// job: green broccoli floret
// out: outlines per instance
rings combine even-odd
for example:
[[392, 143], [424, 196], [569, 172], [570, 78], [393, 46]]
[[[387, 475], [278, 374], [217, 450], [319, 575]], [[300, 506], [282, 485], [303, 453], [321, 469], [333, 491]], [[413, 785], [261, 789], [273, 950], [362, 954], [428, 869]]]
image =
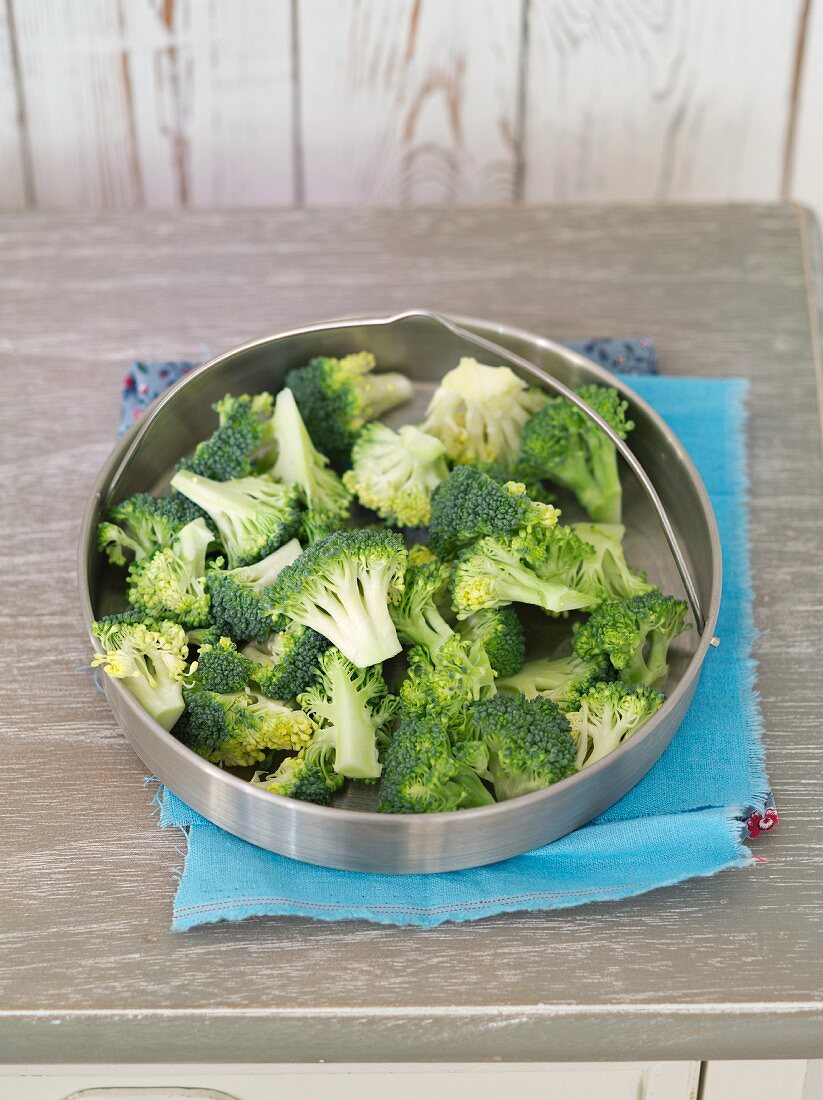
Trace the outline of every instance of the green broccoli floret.
[[450, 568], [432, 555], [420, 553], [424, 548], [414, 547], [409, 553], [409, 559], [404, 576], [404, 587], [396, 603], [389, 607], [400, 641], [405, 645], [422, 645], [433, 655], [443, 643], [454, 636], [454, 632], [443, 616], [440, 605], [441, 598], [447, 598]]
[[456, 736], [461, 736], [469, 708], [472, 703], [495, 694], [494, 673], [485, 650], [480, 642], [469, 642], [454, 634], [433, 653], [423, 646], [413, 646], [407, 653], [409, 668], [407, 676], [400, 688], [401, 712], [428, 716], [437, 719]]
[[668, 653], [671, 641], [689, 627], [684, 621], [687, 610], [685, 601], [664, 595], [655, 588], [646, 594], [601, 605], [578, 630], [573, 641], [575, 652], [586, 661], [606, 654], [615, 668], [619, 671], [621, 680], [631, 684], [641, 683], [651, 686], [664, 681], [668, 674]]
[[445, 812], [491, 804], [494, 800], [479, 778], [478, 771], [485, 771], [489, 757], [481, 742], [464, 742], [455, 750], [443, 724], [435, 718], [419, 715], [407, 714], [396, 731], [386, 752], [380, 792], [379, 811], [385, 813], [418, 813]]
[[526, 468], [522, 461], [518, 461], [507, 466], [497, 462], [474, 463], [472, 467], [492, 478], [498, 485], [504, 485], [509, 482], [513, 482], [523, 484], [526, 494], [531, 501], [548, 504], [555, 504], [557, 495], [547, 489], [540, 479], [532, 476], [531, 471]]
[[223, 570], [221, 558], [207, 571], [206, 584], [211, 601], [211, 621], [220, 632], [237, 639], [264, 642], [273, 629], [278, 629], [285, 625], [285, 621], [273, 624], [271, 616], [261, 607], [261, 595], [273, 582], [284, 567], [297, 559], [302, 551], [298, 540], [292, 539], [270, 555], [251, 565], [232, 570]]
[[576, 586], [592, 594], [601, 602], [641, 595], [652, 590], [654, 586], [649, 583], [644, 574], [632, 570], [626, 561], [622, 544], [626, 528], [619, 524], [590, 524], [580, 523], [571, 525], [572, 529], [586, 542], [595, 548], [595, 554], [585, 559], [582, 563]]
[[285, 704], [246, 690], [230, 694], [222, 694], [196, 686], [183, 689], [186, 711], [175, 733], [184, 744], [211, 762], [227, 766], [251, 766], [261, 761], [271, 750], [298, 750], [311, 741], [313, 726], [303, 710], [295, 710]]
[[252, 678], [265, 696], [283, 700], [295, 699], [315, 683], [319, 675], [319, 658], [331, 644], [325, 637], [310, 628], [295, 622], [290, 622], [283, 631], [273, 633], [261, 646], [250, 645], [244, 648], [243, 653], [252, 663]]
[[528, 699], [543, 695], [555, 702], [564, 711], [574, 709], [581, 694], [596, 682], [606, 680], [609, 667], [608, 659], [603, 655], [585, 661], [576, 654], [552, 658], [539, 658], [525, 663], [517, 673], [496, 681], [497, 691], [522, 693]]
[[444, 375], [430, 402], [422, 429], [443, 440], [450, 461], [457, 463], [498, 462], [504, 465], [514, 465], [519, 457], [523, 427], [530, 417], [545, 405], [548, 398], [542, 391], [528, 386], [510, 368], [487, 366], [465, 356], [453, 370]]
[[594, 554], [594, 549], [583, 542], [571, 528], [557, 525], [548, 527], [538, 525], [507, 537], [482, 539], [461, 553], [453, 573], [453, 605], [459, 619], [464, 619], [474, 612], [515, 602], [536, 605], [554, 613], [595, 606], [597, 600], [574, 586], [583, 559]]
[[196, 663], [191, 666], [190, 673], [197, 673], [197, 679], [201, 686], [207, 690], [221, 694], [233, 694], [241, 691], [248, 685], [253, 669], [252, 661], [246, 656], [238, 651], [234, 642], [229, 637], [221, 637], [216, 644], [207, 642], [200, 646]]
[[523, 483], [511, 482], [501, 485], [478, 469], [468, 466], [457, 466], [435, 490], [432, 497], [432, 512], [430, 524], [429, 544], [434, 553], [447, 559], [483, 536], [503, 537], [530, 525], [552, 526], [557, 520], [559, 512], [550, 505], [533, 502], [527, 497]]
[[459, 624], [460, 635], [465, 639], [479, 642], [485, 650], [497, 678], [511, 676], [520, 671], [524, 664], [526, 647], [523, 626], [514, 607], [508, 605], [497, 608], [480, 610], [470, 615]]
[[168, 518], [163, 509], [163, 498], [156, 498], [146, 493], [138, 493], [110, 509], [108, 520], [98, 524], [98, 548], [105, 553], [112, 564], [126, 565], [125, 551], [130, 551], [135, 560], [148, 556], [156, 550], [170, 545], [180, 528]]
[[388, 607], [401, 594], [407, 555], [402, 537], [391, 531], [356, 530], [335, 533], [312, 545], [294, 562], [283, 569], [265, 594], [264, 606], [273, 615], [282, 614], [319, 632], [357, 666], [362, 668], [380, 663], [399, 652], [401, 647]]
[[576, 743], [570, 732], [570, 723], [554, 702], [544, 696], [530, 699], [518, 694], [499, 694], [472, 707], [470, 726], [476, 737], [481, 738], [489, 751], [488, 770], [498, 801], [504, 801], [539, 790], [575, 773]]
[[303, 419], [312, 438], [335, 465], [344, 467], [348, 464], [352, 448], [358, 433], [367, 422], [377, 418], [387, 411], [411, 399], [413, 392], [412, 384], [404, 375], [397, 373], [373, 374], [377, 362], [371, 353], [359, 352], [342, 358], [320, 357], [311, 360], [308, 365], [287, 374], [285, 384], [293, 393]]
[[319, 727], [311, 746], [311, 755], [321, 754], [324, 768], [331, 767], [336, 774], [355, 779], [375, 779], [380, 776], [381, 768], [378, 749], [397, 712], [397, 699], [389, 693], [380, 667], [356, 668], [338, 649], [331, 647], [319, 658], [319, 677], [317, 683], [299, 696], [299, 703]]
[[175, 537], [171, 545], [133, 562], [129, 567], [127, 582], [128, 601], [137, 609], [157, 619], [167, 619], [178, 622], [184, 627], [195, 628], [206, 625], [209, 620], [209, 598], [206, 588], [206, 552], [212, 540], [212, 534], [203, 520], [197, 519], [184, 527]]
[[232, 569], [252, 564], [267, 556], [294, 537], [300, 526], [300, 493], [295, 485], [280, 485], [267, 476], [247, 477], [220, 482], [202, 477], [185, 470], [179, 470], [171, 481], [172, 487], [202, 507], [214, 521]]
[[174, 726], [184, 709], [182, 687], [188, 653], [185, 633], [180, 625], [169, 621], [152, 624], [136, 620], [136, 613], [128, 612], [118, 616], [110, 616], [91, 625], [93, 632], [100, 642], [103, 652], [94, 654], [92, 667], [102, 666], [108, 675], [120, 681], [151, 717], [168, 731]]
[[[523, 432], [522, 445], [522, 461], [535, 477], [545, 478], [571, 491], [594, 521], [607, 523], [619, 523], [621, 517], [622, 493], [615, 446], [607, 436], [580, 410], [563, 396], [552, 399], [528, 421]], [[578, 395], [600, 415], [623, 439], [634, 426], [626, 417], [627, 404], [614, 388], [586, 384], [577, 391]]]
[[272, 407], [272, 397], [268, 392], [252, 396], [247, 395], [235, 396], [228, 394], [212, 406], [218, 414], [219, 426], [210, 438], [198, 444], [192, 456], [180, 463], [179, 469], [219, 482], [248, 477], [253, 472], [251, 456], [263, 440]]
[[442, 442], [409, 424], [396, 431], [384, 424], [375, 421], [362, 429], [352, 449], [352, 468], [343, 475], [344, 484], [359, 498], [360, 503], [376, 512], [382, 518], [401, 527], [417, 528], [427, 526], [431, 517], [431, 497], [433, 490], [449, 475]]
[[272, 793], [306, 802], [327, 806], [331, 803], [332, 795], [344, 785], [345, 777], [338, 775], [328, 766], [328, 755], [321, 744], [313, 747], [313, 743], [296, 755], [283, 760], [274, 773], [266, 776], [255, 775], [251, 781]]
[[664, 704], [663, 694], [644, 684], [630, 685], [620, 681], [593, 684], [578, 700], [575, 710], [567, 714], [572, 730], [577, 739], [576, 763], [578, 768], [588, 767], [613, 751], [636, 732]]
[[277, 445], [277, 457], [271, 472], [273, 477], [282, 483], [298, 485], [306, 510], [302, 516], [301, 529], [304, 537], [309, 544], [341, 528], [350, 514], [351, 493], [338, 476], [328, 465], [328, 461], [315, 447], [303, 421], [292, 391], [286, 387], [278, 393], [272, 424], [272, 433]]

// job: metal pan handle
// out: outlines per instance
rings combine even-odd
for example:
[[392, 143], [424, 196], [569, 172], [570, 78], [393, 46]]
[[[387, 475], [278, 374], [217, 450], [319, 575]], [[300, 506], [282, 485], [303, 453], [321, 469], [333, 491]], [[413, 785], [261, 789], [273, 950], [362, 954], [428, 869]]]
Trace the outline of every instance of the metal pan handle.
[[705, 618], [693, 579], [679, 542], [665, 508], [645, 470], [630, 448], [608, 423], [571, 389], [534, 364], [504, 347], [471, 332], [449, 318], [434, 311], [416, 310], [402, 316], [423, 316], [435, 321], [463, 340], [489, 352], [531, 374], [557, 393], [563, 396], [577, 407], [608, 436], [639, 481], [646, 495], [656, 511], [685, 589], [698, 632], [701, 636], [705, 628]]

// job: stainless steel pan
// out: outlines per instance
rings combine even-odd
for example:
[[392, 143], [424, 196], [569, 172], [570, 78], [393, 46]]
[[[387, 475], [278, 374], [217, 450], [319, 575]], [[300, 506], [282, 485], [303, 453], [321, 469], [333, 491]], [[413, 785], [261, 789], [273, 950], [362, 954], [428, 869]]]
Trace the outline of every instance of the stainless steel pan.
[[[340, 355], [365, 348], [375, 353], [381, 368], [404, 371], [415, 382], [416, 400], [386, 419], [399, 423], [420, 417], [436, 383], [463, 355], [472, 354], [487, 362], [508, 361], [473, 343], [478, 336], [514, 354], [509, 364], [532, 384], [544, 374], [566, 387], [597, 381], [616, 386], [628, 400], [635, 427], [629, 442], [641, 473], [624, 466], [624, 514], [628, 558], [648, 571], [653, 582], [690, 600], [697, 628], [679, 638], [672, 660], [665, 705], [635, 737], [596, 765], [546, 790], [490, 807], [436, 815], [381, 815], [373, 812], [373, 801], [356, 787], [332, 807], [319, 807], [275, 796], [200, 758], [154, 722], [118, 682], [104, 676], [106, 694], [119, 725], [149, 770], [203, 816], [234, 834], [271, 851], [328, 867], [383, 873], [439, 872], [490, 863], [549, 842], [592, 820], [625, 794], [654, 765], [684, 718], [713, 638], [721, 590], [721, 552], [715, 520], [705, 489], [685, 450], [664, 422], [624, 383], [573, 351], [524, 331], [480, 320], [453, 321], [421, 310], [388, 317], [334, 321], [276, 334], [227, 352], [198, 369], [162, 398], [121, 441], [100, 473], [83, 518], [78, 556], [83, 613], [88, 621], [122, 607], [123, 572], [108, 565], [96, 549], [96, 525], [111, 504], [137, 491], [157, 491], [165, 486], [176, 462], [204, 436], [212, 417], [209, 406], [227, 392], [278, 391], [288, 370], [319, 354]], [[543, 626], [535, 625], [530, 643], [539, 650]], [[643, 471], [654, 488], [650, 497]]]

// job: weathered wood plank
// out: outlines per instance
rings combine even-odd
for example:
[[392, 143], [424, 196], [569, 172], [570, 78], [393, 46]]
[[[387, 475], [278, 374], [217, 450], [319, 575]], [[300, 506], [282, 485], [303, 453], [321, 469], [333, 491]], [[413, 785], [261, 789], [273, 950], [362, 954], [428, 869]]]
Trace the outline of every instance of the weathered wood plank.
[[[808, 297], [797, 212], [791, 208], [570, 209], [274, 211], [5, 216], [0, 219], [0, 502], [5, 521], [0, 570], [0, 634], [20, 644], [0, 651], [5, 841], [0, 852], [0, 1058], [52, 1060], [309, 1060], [319, 1057], [387, 1060], [795, 1057], [823, 1054], [823, 958], [821, 952], [823, 744], [819, 735], [819, 685], [823, 680], [823, 579], [817, 566], [823, 531], [823, 474]], [[623, 902], [541, 914], [519, 914], [429, 931], [272, 919], [169, 933], [170, 909], [181, 839], [157, 830], [149, 817], [142, 770], [81, 667], [90, 654], [73, 577], [79, 509], [113, 438], [120, 378], [129, 358], [146, 350], [206, 344], [214, 352], [259, 334], [329, 315], [395, 309], [415, 303], [496, 318], [556, 337], [653, 332], [666, 372], [751, 377], [752, 526], [759, 668], [769, 765], [783, 821], [756, 849], [768, 861], [752, 870], [696, 881]], [[61, 639], [58, 656], [43, 640]]]
[[637, 201], [775, 198], [779, 191], [800, 0], [763, 4], [753, 0], [683, 0], [661, 3], [651, 0], [605, 5], [594, 0], [531, 0], [525, 155], [525, 195], [528, 201]]
[[510, 201], [513, 197], [521, 0], [501, 4], [496, 0], [456, 0], [446, 5], [427, 0], [405, 0], [390, 4], [375, 0], [299, 0], [302, 121], [307, 204], [366, 203], [379, 205]]

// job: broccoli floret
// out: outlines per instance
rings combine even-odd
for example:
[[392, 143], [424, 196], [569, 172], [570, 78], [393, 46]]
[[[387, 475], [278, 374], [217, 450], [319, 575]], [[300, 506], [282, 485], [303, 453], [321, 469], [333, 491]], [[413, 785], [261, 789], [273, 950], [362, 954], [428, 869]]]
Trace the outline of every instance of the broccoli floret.
[[125, 551], [129, 551], [136, 560], [148, 556], [156, 550], [169, 546], [182, 525], [174, 522], [166, 513], [164, 498], [156, 498], [146, 493], [138, 493], [110, 509], [108, 520], [98, 525], [98, 546], [113, 564], [126, 565]]
[[291, 390], [286, 387], [278, 394], [272, 424], [272, 433], [277, 445], [277, 457], [271, 472], [273, 477], [283, 483], [298, 485], [306, 510], [302, 517], [301, 527], [305, 540], [310, 543], [341, 528], [350, 514], [351, 493], [338, 476], [328, 465], [328, 460], [316, 449], [306, 428]]
[[379, 811], [385, 813], [419, 813], [444, 812], [491, 804], [494, 800], [479, 778], [478, 771], [484, 771], [489, 759], [482, 743], [464, 742], [455, 750], [443, 724], [433, 717], [407, 714], [393, 736], [386, 754], [380, 793]]
[[432, 499], [432, 512], [430, 524], [429, 543], [435, 553], [447, 559], [483, 536], [501, 537], [531, 525], [552, 526], [557, 520], [559, 512], [550, 505], [535, 503], [527, 497], [523, 483], [511, 482], [501, 485], [479, 470], [470, 466], [457, 466], [434, 491]]
[[311, 741], [313, 726], [306, 713], [247, 690], [230, 694], [222, 694], [197, 686], [183, 689], [186, 713], [175, 733], [188, 747], [211, 762], [227, 766], [251, 766], [261, 761], [271, 750], [298, 750]]
[[196, 663], [192, 665], [190, 671], [197, 674], [197, 679], [201, 686], [207, 690], [221, 694], [232, 694], [242, 691], [248, 683], [253, 670], [252, 660], [238, 651], [234, 642], [229, 637], [221, 637], [216, 644], [207, 642], [200, 646]]
[[253, 670], [251, 675], [263, 694], [272, 698], [286, 700], [295, 699], [317, 681], [319, 674], [319, 657], [331, 645], [324, 636], [299, 623], [291, 622], [284, 630], [274, 633], [260, 646], [251, 645], [244, 648], [243, 653], [252, 662]]
[[606, 654], [615, 668], [619, 671], [621, 680], [631, 684], [654, 685], [665, 680], [668, 674], [668, 651], [672, 640], [689, 627], [684, 621], [687, 610], [685, 601], [666, 595], [655, 589], [646, 594], [601, 605], [577, 631], [573, 643], [576, 653], [586, 661]]
[[196, 475], [186, 470], [179, 470], [170, 484], [205, 510], [213, 519], [228, 557], [229, 566], [233, 569], [254, 563], [267, 556], [294, 537], [300, 525], [300, 494], [296, 486], [279, 484], [266, 476], [247, 477], [219, 482]]
[[505, 677], [514, 675], [522, 669], [525, 659], [525, 637], [523, 627], [515, 608], [509, 605], [490, 609], [484, 609], [471, 614], [459, 624], [459, 630], [462, 637], [470, 641], [479, 641], [485, 650], [496, 677]]
[[[607, 436], [580, 410], [563, 396], [552, 399], [528, 421], [523, 432], [522, 445], [522, 461], [534, 477], [545, 478], [571, 491], [594, 521], [607, 523], [619, 523], [621, 517], [622, 493], [615, 446]], [[627, 404], [614, 388], [588, 384], [576, 391], [623, 439], [634, 426], [626, 417]]]
[[649, 583], [644, 574], [632, 570], [626, 561], [622, 544], [625, 528], [618, 524], [580, 524], [571, 524], [572, 529], [587, 543], [595, 548], [595, 554], [586, 558], [582, 563], [576, 586], [594, 595], [601, 602], [641, 595], [652, 590], [654, 586]]
[[529, 387], [507, 367], [494, 367], [481, 364], [472, 358], [464, 357], [453, 370], [444, 375], [430, 402], [422, 429], [442, 440], [450, 460], [456, 463], [498, 462], [504, 465], [514, 465], [519, 457], [523, 427], [530, 417], [545, 405], [547, 398], [542, 391]]
[[379, 746], [397, 711], [397, 699], [389, 693], [380, 667], [356, 668], [338, 649], [331, 647], [319, 659], [319, 677], [317, 683], [299, 696], [299, 703], [320, 728], [312, 744], [311, 753], [323, 755], [326, 769], [330, 765], [336, 774], [355, 779], [377, 779], [380, 775]]
[[128, 600], [137, 609], [157, 619], [167, 619], [179, 622], [183, 627], [195, 628], [206, 625], [209, 620], [209, 598], [206, 588], [206, 552], [212, 540], [212, 534], [202, 519], [198, 519], [188, 524], [179, 532], [170, 546], [135, 561], [129, 566], [127, 585]]
[[413, 395], [412, 383], [400, 373], [373, 374], [376, 363], [374, 356], [366, 352], [360, 352], [341, 358], [321, 357], [310, 360], [308, 366], [287, 373], [285, 384], [293, 393], [303, 419], [312, 438], [335, 465], [346, 467], [357, 434], [367, 422], [377, 418], [390, 409], [409, 400]]
[[570, 723], [554, 702], [544, 696], [530, 699], [518, 694], [499, 694], [472, 707], [471, 728], [477, 737], [483, 740], [489, 752], [488, 770], [498, 801], [504, 801], [539, 790], [575, 773], [576, 743], [570, 732]]
[[252, 782], [275, 794], [303, 801], [326, 806], [330, 804], [332, 795], [342, 787], [345, 781], [344, 777], [335, 773], [328, 765], [327, 754], [322, 745], [311, 744], [296, 755], [283, 760], [275, 772], [267, 776], [254, 775]]
[[517, 532], [514, 536], [498, 538], [485, 537], [461, 553], [453, 574], [453, 605], [459, 619], [465, 619], [473, 612], [514, 602], [533, 604], [555, 613], [594, 606], [597, 601], [593, 596], [574, 587], [582, 559], [595, 553], [593, 548], [585, 543], [568, 527], [559, 526], [545, 527], [540, 525]]
[[456, 736], [461, 736], [470, 704], [495, 693], [494, 673], [485, 650], [480, 642], [471, 642], [454, 635], [444, 643], [433, 653], [421, 646], [413, 646], [407, 653], [409, 668], [408, 673], [400, 688], [401, 712], [428, 716], [438, 720]]
[[206, 585], [211, 601], [211, 621], [220, 632], [242, 640], [256, 640], [262, 644], [272, 631], [285, 625], [285, 621], [273, 624], [271, 616], [261, 608], [261, 594], [275, 579], [284, 567], [298, 558], [302, 551], [298, 540], [292, 539], [273, 553], [251, 565], [232, 570], [222, 570], [220, 558], [207, 572]]
[[453, 631], [443, 616], [439, 603], [441, 597], [447, 597], [450, 568], [431, 554], [422, 555], [416, 546], [409, 553], [409, 560], [404, 576], [404, 588], [396, 603], [389, 607], [400, 641], [406, 645], [421, 645], [434, 654], [445, 641], [453, 637]]
[[595, 683], [578, 699], [575, 711], [566, 714], [577, 741], [576, 762], [578, 768], [588, 767], [616, 749], [620, 744], [632, 736], [663, 704], [664, 698], [661, 693], [643, 684], [631, 685], [618, 681]]
[[264, 596], [265, 607], [272, 615], [282, 614], [319, 632], [357, 666], [362, 668], [381, 663], [402, 649], [387, 605], [397, 599], [402, 591], [406, 552], [402, 537], [397, 532], [357, 530], [335, 533], [312, 545], [294, 562], [283, 569]]
[[179, 469], [219, 482], [248, 477], [252, 472], [251, 455], [262, 442], [267, 426], [267, 419], [271, 416], [272, 398], [267, 392], [252, 396], [247, 395], [235, 396], [228, 394], [212, 406], [218, 414], [219, 426], [210, 438], [198, 444], [192, 456], [180, 463]]
[[528, 699], [544, 696], [557, 703], [563, 711], [574, 709], [581, 694], [589, 688], [593, 683], [607, 679], [609, 663], [604, 654], [585, 661], [575, 654], [552, 658], [539, 658], [525, 663], [517, 673], [496, 681], [497, 691], [522, 693]]
[[359, 497], [360, 503], [376, 512], [382, 518], [401, 527], [417, 528], [427, 526], [431, 517], [431, 493], [448, 475], [444, 446], [441, 441], [409, 424], [396, 431], [377, 421], [362, 428], [352, 450], [352, 469], [344, 473], [344, 484]]
[[491, 478], [500, 485], [505, 485], [508, 481], [523, 484], [526, 494], [531, 501], [554, 505], [556, 501], [556, 495], [546, 488], [542, 481], [538, 477], [533, 477], [531, 471], [526, 468], [521, 460], [509, 465], [504, 465], [498, 462], [474, 463], [473, 467]]
[[119, 680], [154, 720], [168, 731], [174, 726], [184, 709], [182, 686], [188, 652], [185, 633], [180, 625], [169, 621], [153, 624], [137, 621], [135, 613], [130, 612], [119, 616], [110, 616], [93, 624], [91, 629], [101, 643], [102, 653], [96, 653], [92, 661], [92, 667], [102, 666], [108, 675]]

